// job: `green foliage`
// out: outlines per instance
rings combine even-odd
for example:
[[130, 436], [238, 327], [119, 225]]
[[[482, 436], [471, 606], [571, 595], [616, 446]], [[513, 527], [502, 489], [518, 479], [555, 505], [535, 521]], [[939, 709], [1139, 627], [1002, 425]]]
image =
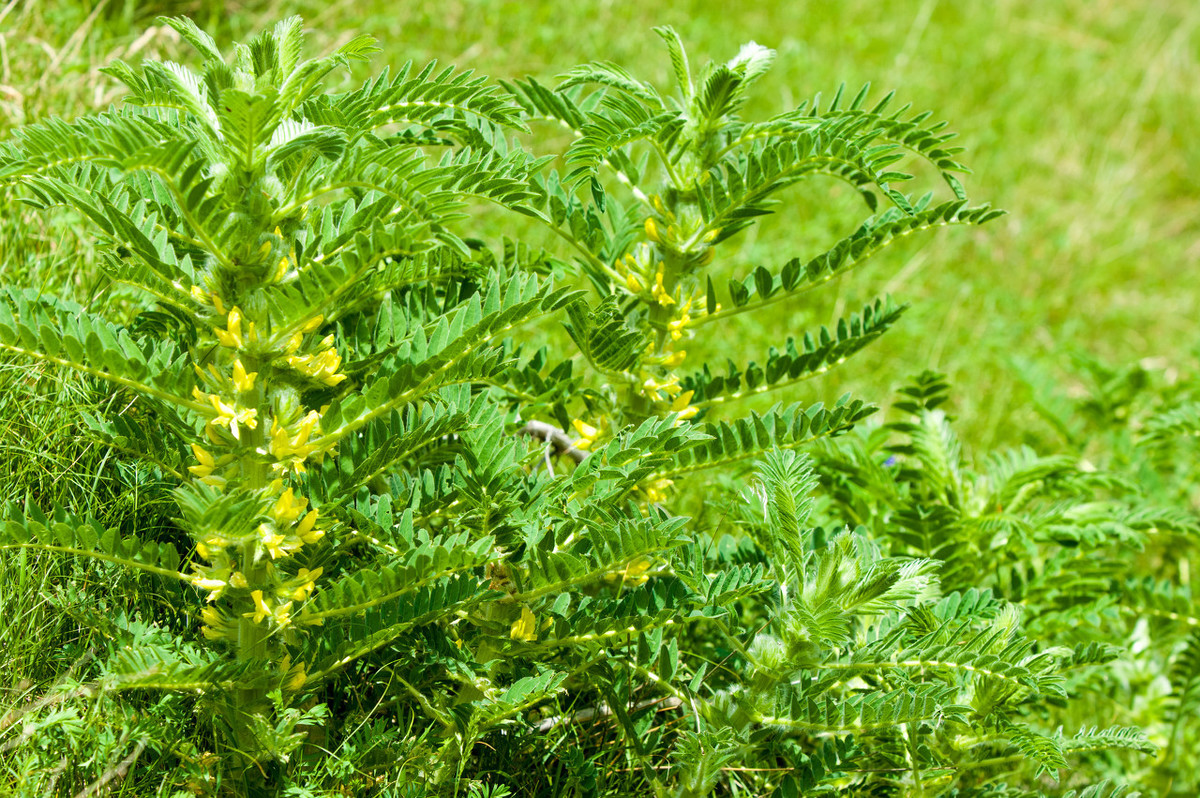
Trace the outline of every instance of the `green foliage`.
[[[1151, 529], [1193, 532], [1190, 518], [1134, 500], [1132, 486], [1064, 459], [1018, 451], [971, 473], [944, 415], [945, 384], [928, 374], [906, 393], [905, 420], [835, 447], [875, 409], [852, 397], [721, 419], [725, 403], [827, 373], [892, 327], [903, 309], [882, 298], [837, 323], [772, 347], [764, 362], [679, 375], [689, 337], [734, 330], [739, 317], [828, 283], [913, 231], [990, 221], [998, 212], [966, 203], [946, 125], [861, 91], [750, 123], [738, 115], [776, 53], [751, 42], [729, 61], [694, 70], [676, 33], [660, 27], [678, 89], [671, 97], [610, 62], [577, 67], [553, 91], [531, 78], [498, 86], [455, 68], [405, 66], [343, 93], [325, 93], [324, 80], [377, 49], [361, 35], [326, 56], [304, 62], [301, 20], [291, 17], [226, 53], [189, 19], [163, 21], [197, 52], [201, 68], [154, 61], [105, 69], [130, 89], [125, 105], [96, 115], [24, 126], [0, 146], [0, 183], [38, 210], [68, 209], [91, 227], [105, 275], [139, 297], [128, 315], [13, 286], [0, 294], [0, 349], [37, 366], [60, 366], [111, 386], [136, 412], [87, 412], [91, 436], [143, 470], [172, 505], [171, 529], [108, 522], [91, 507], [60, 507], [37, 496], [4, 509], [0, 548], [14, 558], [72, 555], [153, 580], [169, 610], [76, 613], [101, 643], [90, 675], [38, 700], [0, 744], [23, 753], [21, 780], [46, 793], [101, 789], [151, 750], [162, 782], [199, 794], [267, 794], [332, 789], [431, 795], [533, 793], [964, 795], [1041, 794], [1069, 768], [1158, 750], [1140, 729], [1071, 715], [1119, 654], [1099, 633], [1124, 619], [1112, 590], [1121, 557], [1144, 545]], [[779, 191], [817, 174], [851, 184], [873, 214], [831, 248], [753, 269], [717, 292], [718, 248], [780, 206]], [[547, 227], [572, 250], [569, 263], [522, 241], [483, 242], [471, 235], [478, 207]], [[47, 758], [59, 737], [78, 743], [89, 711], [110, 719], [85, 766], [63, 778]], [[731, 513], [715, 525], [681, 516], [679, 496], [748, 474], [751, 487], [719, 496]], [[1195, 698], [1193, 640], [1173, 654], [1171, 716], [1182, 725]], [[940, 176], [953, 198], [902, 194], [906, 152]], [[530, 326], [563, 323], [568, 353], [516, 343]], [[550, 119], [575, 134], [565, 152], [544, 155], [537, 127]], [[191, 735], [171, 735], [190, 713], [209, 719]], [[1119, 794], [1098, 778], [1082, 794]], [[1185, 599], [1165, 588], [1160, 607]]]

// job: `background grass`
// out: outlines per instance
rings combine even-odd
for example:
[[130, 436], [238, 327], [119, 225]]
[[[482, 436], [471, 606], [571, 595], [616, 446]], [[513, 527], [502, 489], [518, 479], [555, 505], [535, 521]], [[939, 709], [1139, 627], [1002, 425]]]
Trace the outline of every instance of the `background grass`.
[[[779, 58], [745, 114], [748, 118], [778, 112], [820, 91], [872, 82], [877, 96], [896, 88], [900, 100], [950, 119], [975, 173], [966, 180], [970, 197], [1007, 209], [1010, 215], [983, 228], [948, 230], [897, 246], [811, 304], [777, 305], [775, 314], [739, 322], [744, 353], [761, 353], [787, 336], [855, 309], [882, 291], [914, 306], [897, 328], [835, 375], [763, 402], [834, 397], [845, 390], [882, 402], [905, 377], [926, 367], [944, 370], [958, 388], [955, 409], [972, 446], [1044, 440], [1050, 429], [1035, 419], [1029, 386], [1068, 376], [1072, 352], [1087, 352], [1117, 364], [1161, 357], [1155, 365], [1178, 364], [1196, 343], [1194, 319], [1200, 295], [1191, 276], [1200, 260], [1200, 143], [1200, 6], [1187, 0], [1068, 0], [959, 4], [926, 0], [880, 4], [863, 0], [834, 3], [767, 2], [748, 7], [709, 0], [686, 2], [389, 2], [357, 0], [281, 2], [111, 1], [106, 3], [8, 2], [0, 12], [0, 130], [51, 113], [73, 116], [116, 100], [119, 91], [95, 70], [113, 56], [133, 60], [179, 49], [169, 32], [154, 27], [154, 13], [189, 13], [233, 41], [280, 15], [300, 13], [309, 21], [314, 50], [324, 50], [362, 31], [378, 37], [385, 51], [352, 82], [386, 65], [440, 59], [498, 77], [530, 74], [546, 80], [581, 61], [608, 58], [667, 88], [668, 64], [652, 25], [676, 26], [697, 61], [728, 58], [750, 38], [779, 50]], [[829, 241], [866, 213], [849, 193], [826, 181], [792, 189], [778, 215], [738, 242], [714, 274], [743, 275], [756, 263], [774, 265]], [[79, 291], [89, 290], [62, 251], [75, 245], [39, 233], [46, 221], [8, 218], [0, 242], [6, 280], [74, 280]], [[692, 353], [723, 355], [723, 341], [696, 341]]]
[[[118, 101], [120, 89], [97, 70], [113, 58], [187, 57], [169, 30], [154, 26], [156, 13], [189, 13], [228, 43], [285, 14], [300, 13], [308, 20], [314, 53], [366, 31], [380, 39], [385, 52], [346, 80], [348, 85], [385, 66], [439, 59], [497, 77], [534, 75], [546, 81], [578, 62], [607, 58], [666, 88], [669, 66], [652, 26], [672, 24], [688, 45], [694, 62], [728, 58], [750, 38], [779, 50], [779, 58], [745, 114], [754, 118], [787, 109], [816, 93], [867, 83], [951, 121], [975, 173], [965, 181], [973, 201], [990, 201], [1011, 214], [980, 229], [954, 229], [902, 243], [807, 304], [775, 305], [772, 314], [739, 316], [736, 334], [742, 357], [852, 310], [884, 291], [913, 306], [897, 328], [834, 375], [760, 402], [830, 399], [847, 390], [882, 404], [908, 376], [927, 367], [945, 370], [956, 387], [952, 408], [966, 446], [979, 450], [1021, 441], [1047, 447], [1053, 434], [1033, 408], [1036, 393], [1082, 391], [1070, 355], [1087, 352], [1112, 363], [1145, 362], [1169, 375], [1195, 349], [1200, 290], [1193, 275], [1200, 260], [1200, 6], [1190, 0], [1059, 0], [955, 4], [933, 0], [761, 3], [577, 0], [573, 2], [484, 2], [362, 0], [267, 2], [176, 0], [0, 0], [0, 133], [51, 114], [72, 117]], [[79, 441], [76, 412], [112, 398], [77, 380], [0, 362], [0, 479], [8, 498], [60, 502], [116, 520], [144, 513], [143, 498], [119, 488], [138, 481], [115, 473], [104, 452]], [[40, 691], [94, 644], [62, 609], [65, 603], [119, 595], [117, 610], [132, 613], [168, 602], [132, 583], [115, 590], [112, 572], [55, 560], [4, 559], [0, 561], [0, 644], [8, 655], [0, 674], [0, 711]], [[93, 299], [100, 287], [92, 282], [87, 231], [63, 218], [46, 218], [0, 196], [0, 280]], [[815, 182], [785, 193], [780, 213], [730, 246], [715, 272], [729, 277], [819, 250], [866, 214], [857, 199], [836, 184]], [[731, 334], [723, 329], [720, 340], [692, 342], [693, 358], [724, 356]], [[67, 578], [94, 588], [90, 596], [54, 597]]]

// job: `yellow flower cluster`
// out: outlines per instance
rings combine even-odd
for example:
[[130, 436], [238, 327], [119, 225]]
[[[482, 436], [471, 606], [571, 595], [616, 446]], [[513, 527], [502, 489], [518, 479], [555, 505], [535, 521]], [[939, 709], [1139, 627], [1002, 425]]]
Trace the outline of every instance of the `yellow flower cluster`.
[[[186, 468], [194, 479], [220, 491], [236, 490], [240, 498], [252, 498], [257, 516], [247, 527], [222, 521], [204, 522], [196, 531], [196, 557], [190, 584], [207, 593], [207, 605], [201, 614], [203, 635], [211, 639], [235, 640], [246, 632], [247, 623], [268, 625], [270, 634], [298, 625], [322, 622], [303, 609], [314, 593], [322, 568], [298, 568], [286, 562], [305, 546], [318, 543], [327, 533], [320, 523], [320, 512], [285, 482], [322, 457], [333, 444], [320, 444], [322, 411], [301, 409], [294, 386], [267, 381], [289, 370], [332, 388], [347, 379], [332, 335], [319, 338], [313, 335], [325, 321], [321, 314], [274, 331], [260, 318], [263, 334], [243, 309], [253, 305], [226, 303], [218, 293], [194, 285], [188, 292], [195, 301], [216, 311], [212, 334], [218, 344], [205, 367], [196, 364], [195, 408], [205, 419], [205, 442], [192, 445], [195, 462]], [[271, 272], [270, 282], [286, 279], [295, 252], [276, 260], [269, 242], [260, 250], [264, 272]], [[299, 689], [307, 679], [303, 662], [293, 666], [286, 656], [280, 663], [281, 684], [288, 690]]]
[[201, 617], [203, 624], [201, 631], [205, 637], [212, 640], [229, 639], [236, 639], [237, 633], [237, 626], [216, 607], [208, 606], [201, 611]]
[[192, 444], [192, 450], [199, 464], [188, 467], [188, 471], [199, 480], [212, 487], [222, 489], [226, 486], [228, 479], [237, 475], [239, 467], [234, 454], [226, 454], [217, 459], [209, 452], [197, 444]]
[[269, 617], [277, 624], [282, 627], [290, 625], [291, 621], [290, 612], [293, 602], [289, 601], [285, 603], [264, 599], [262, 590], [255, 590], [251, 592], [251, 597], [255, 605], [255, 611], [243, 613], [243, 617], [252, 617], [255, 623], [260, 623]]
[[[681, 232], [673, 213], [667, 212], [668, 224], [664, 227], [653, 216], [647, 217], [644, 223], [644, 230], [648, 239], [654, 243], [673, 248], [678, 246], [681, 237]], [[656, 196], [658, 207], [662, 208], [661, 200]]]
[[318, 427], [322, 415], [315, 409], [293, 424], [285, 426], [280, 424], [277, 418], [273, 420], [268, 451], [277, 461], [271, 466], [277, 474], [282, 476], [290, 472], [305, 473], [305, 461], [312, 456], [321, 457], [325, 451], [309, 441]]
[[[274, 559], [293, 553], [306, 544], [314, 544], [325, 535], [325, 530], [315, 527], [320, 513], [314, 508], [306, 513], [308, 499], [294, 496], [293, 489], [289, 487], [279, 497], [270, 510], [270, 518], [259, 525], [257, 531], [264, 550]], [[281, 486], [283, 481], [277, 480], [272, 487]]]
[[[256, 624], [266, 621], [279, 628], [289, 627], [296, 618], [292, 613], [295, 602], [304, 602], [310, 597], [315, 587], [315, 579], [321, 575], [323, 568], [311, 570], [302, 567], [296, 577], [280, 583], [269, 596], [263, 589], [250, 590], [249, 597], [255, 609], [242, 613], [241, 617], [251, 618]], [[234, 639], [238, 633], [235, 620], [216, 606], [207, 606], [200, 612], [203, 623], [202, 633], [209, 639]], [[241, 572], [235, 572], [229, 579], [195, 578], [192, 583], [213, 590], [207, 598], [210, 604], [228, 587], [245, 589], [249, 586]]]
[[222, 442], [217, 434], [217, 429], [228, 428], [231, 434], [235, 439], [240, 440], [242, 427], [253, 429], [257, 428], [257, 409], [244, 407], [235, 402], [231, 404], [225, 402], [219, 395], [204, 393], [194, 386], [193, 391], [193, 396], [198, 402], [211, 405], [216, 415], [206, 424], [206, 433], [210, 441], [219, 446]]
[[[242, 613], [241, 617], [251, 618], [256, 624], [266, 622], [278, 628], [289, 627], [295, 620], [305, 624], [304, 613], [297, 618], [293, 611], [295, 604], [310, 599], [323, 569], [301, 568], [291, 579], [279, 579], [274, 564], [274, 560], [293, 554], [305, 545], [317, 543], [327, 532], [317, 527], [319, 511], [307, 508], [307, 499], [296, 496], [291, 487], [280, 493], [253, 534], [266, 557], [264, 575], [267, 585], [250, 585], [230, 556], [229, 548], [247, 541], [228, 539], [217, 533], [208, 533], [197, 545], [197, 553], [211, 562], [211, 566], [196, 564], [192, 585], [208, 591], [208, 602], [213, 603], [229, 588], [248, 590], [255, 609]], [[237, 634], [237, 626], [216, 607], [208, 607], [202, 612], [203, 632], [210, 639], [230, 638]], [[267, 495], [280, 490], [282, 482], [278, 480], [267, 489]]]
[[[628, 563], [624, 569], [616, 575], [619, 580], [626, 585], [635, 586], [639, 586], [647, 582], [649, 577], [645, 574], [652, 567], [652, 562], [643, 556]], [[661, 501], [661, 499], [651, 499], [651, 501]], [[669, 480], [663, 480], [669, 483]]]
[[320, 325], [322, 317], [317, 316], [289, 338], [284, 348], [285, 362], [296, 371], [305, 376], [316, 380], [330, 387], [336, 386], [346, 379], [346, 375], [337, 373], [342, 361], [334, 346], [334, 338], [331, 334], [320, 341], [316, 352], [297, 354], [303, 342], [304, 334]]
[[652, 248], [643, 242], [635, 247], [633, 251], [624, 255], [616, 260], [611, 274], [618, 284], [623, 284], [630, 293], [636, 295], [641, 294], [645, 289], [655, 256]]
[[654, 299], [659, 305], [664, 306], [675, 304], [677, 300], [664, 288], [664, 278], [665, 274], [663, 266], [660, 264], [656, 272], [655, 279], [655, 284], [652, 290], [652, 295]]
[[[226, 314], [226, 328], [213, 328], [213, 333], [221, 345], [232, 349], [239, 350], [245, 349], [248, 343], [254, 344], [259, 342], [255, 321], [248, 322], [244, 335], [242, 327], [243, 315], [239, 307], [235, 306]], [[220, 313], [224, 309], [218, 294], [213, 293], [214, 305]]]
[[653, 401], [658, 402], [678, 396], [681, 390], [678, 375], [672, 373], [661, 379], [646, 369], [642, 369], [639, 375], [641, 382], [636, 388], [637, 392]]
[[643, 369], [640, 374], [642, 382], [635, 386], [638, 393], [657, 403], [670, 400], [669, 412], [677, 413], [676, 425], [699, 414], [699, 409], [690, 405], [694, 391], [682, 392], [678, 376], [672, 373], [661, 379], [651, 374], [647, 370]]
[[691, 320], [690, 312], [693, 302], [693, 298], [689, 298], [680, 308], [680, 315], [668, 323], [668, 329], [670, 336], [673, 341], [679, 341], [683, 336], [683, 332]]

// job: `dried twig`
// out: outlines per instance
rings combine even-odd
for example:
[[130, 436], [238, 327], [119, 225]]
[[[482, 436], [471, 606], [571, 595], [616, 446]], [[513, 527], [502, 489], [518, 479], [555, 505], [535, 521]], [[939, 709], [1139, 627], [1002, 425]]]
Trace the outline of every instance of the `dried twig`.
[[529, 435], [552, 445], [556, 454], [565, 455], [580, 464], [590, 453], [575, 446], [575, 441], [562, 431], [553, 425], [545, 422], [533, 420], [527, 422], [518, 434]]
[[[566, 723], [576, 723], [589, 720], [596, 717], [606, 717], [613, 714], [613, 709], [606, 704], [602, 704], [597, 707], [592, 707], [581, 710], [569, 715], [553, 716], [540, 721], [535, 728], [540, 734]], [[654, 705], [659, 705], [661, 711], [680, 707], [682, 703], [679, 698], [671, 697], [666, 698], [650, 699], [630, 705], [627, 710], [636, 711]]]

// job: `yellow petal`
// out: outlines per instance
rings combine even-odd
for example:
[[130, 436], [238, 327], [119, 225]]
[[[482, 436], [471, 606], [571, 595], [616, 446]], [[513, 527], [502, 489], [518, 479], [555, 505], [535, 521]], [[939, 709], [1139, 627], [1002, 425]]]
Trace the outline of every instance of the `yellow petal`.
[[579, 435], [585, 438], [593, 439], [599, 434], [599, 430], [595, 427], [587, 424], [576, 418], [572, 423], [573, 428], [577, 431]]
[[[296, 535], [304, 540], [313, 529], [318, 516], [318, 511], [314, 508], [302, 519], [296, 530]], [[318, 567], [317, 571], [318, 573], [322, 570]]]
[[681, 394], [673, 400], [671, 407], [672, 411], [677, 412], [681, 412], [687, 409], [694, 392], [695, 391], [688, 391]]
[[201, 465], [206, 466], [210, 468], [214, 467], [215, 463], [213, 456], [208, 452], [197, 444], [193, 443], [191, 447], [197, 459]]
[[299, 333], [307, 333], [315, 331], [316, 329], [320, 327], [324, 320], [324, 315], [318, 314], [305, 322], [299, 329]]
[[653, 217], [649, 217], [645, 220], [644, 227], [645, 233], [650, 240], [660, 244], [662, 240], [661, 235], [656, 222]]
[[247, 616], [253, 616], [254, 623], [259, 623], [272, 613], [266, 605], [263, 598], [263, 594], [261, 590], [255, 590], [251, 592], [251, 597], [254, 602], [256, 607], [256, 611], [251, 613], [243, 613]]
[[528, 642], [536, 641], [537, 637], [536, 628], [536, 618], [527, 605], [522, 605], [521, 613], [521, 617], [513, 623], [510, 632], [510, 637], [515, 640], [520, 640]]
[[233, 366], [233, 382], [235, 389], [241, 392], [247, 392], [253, 389], [254, 382], [258, 372], [247, 373], [240, 359], [235, 359]]

